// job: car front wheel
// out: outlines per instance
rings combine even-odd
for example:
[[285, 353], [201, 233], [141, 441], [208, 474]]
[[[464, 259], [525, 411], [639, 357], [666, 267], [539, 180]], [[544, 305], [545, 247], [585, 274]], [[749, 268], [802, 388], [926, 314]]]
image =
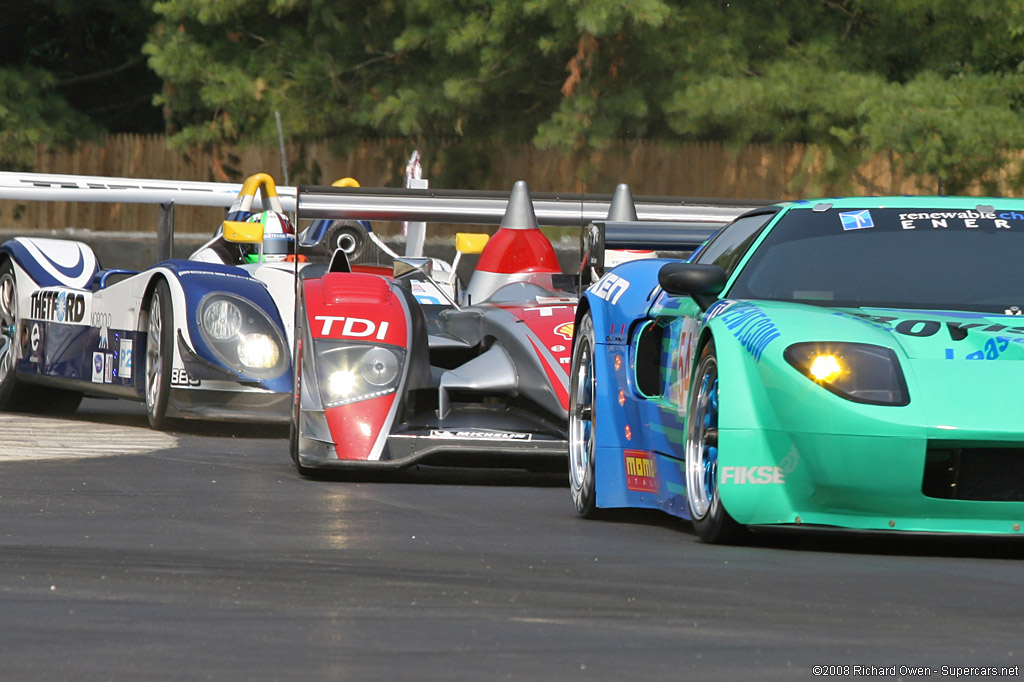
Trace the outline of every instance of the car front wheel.
[[145, 360], [145, 396], [148, 421], [153, 429], [164, 429], [167, 423], [166, 413], [169, 400], [171, 367], [173, 352], [173, 310], [169, 288], [166, 281], [162, 280], [157, 283], [150, 301], [147, 331], [147, 344]]
[[595, 334], [592, 318], [588, 313], [583, 319], [575, 336], [570, 379], [569, 430], [569, 471], [570, 487], [577, 514], [584, 518], [595, 518], [599, 513], [596, 505], [595, 418], [596, 383], [594, 368]]
[[686, 484], [687, 499], [694, 529], [702, 541], [710, 543], [729, 543], [741, 540], [745, 529], [730, 516], [722, 504], [718, 487], [718, 468], [719, 456], [718, 439], [720, 388], [717, 360], [713, 340], [705, 346], [701, 353], [690, 394], [685, 452]]

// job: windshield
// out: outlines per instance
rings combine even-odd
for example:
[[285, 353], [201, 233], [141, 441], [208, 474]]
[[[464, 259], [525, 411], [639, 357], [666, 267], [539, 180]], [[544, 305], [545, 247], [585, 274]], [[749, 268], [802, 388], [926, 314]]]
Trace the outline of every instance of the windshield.
[[969, 209], [876, 208], [815, 210], [801, 209], [789, 210], [771, 230], [737, 278], [728, 294], [730, 298], [782, 300], [837, 306], [916, 307], [934, 309], [963, 309], [1004, 313], [1014, 306], [1024, 308], [1024, 273], [1021, 256], [1024, 251], [1024, 212], [977, 207]]

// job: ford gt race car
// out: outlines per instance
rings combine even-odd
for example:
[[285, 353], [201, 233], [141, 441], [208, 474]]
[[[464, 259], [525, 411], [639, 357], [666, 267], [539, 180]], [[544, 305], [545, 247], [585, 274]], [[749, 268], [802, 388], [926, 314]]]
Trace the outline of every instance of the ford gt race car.
[[77, 241], [23, 237], [12, 239], [0, 246], [0, 408], [74, 411], [84, 393], [144, 401], [151, 426], [162, 429], [168, 417], [271, 421], [287, 420], [292, 389], [291, 338], [294, 317], [293, 270], [294, 233], [269, 175], [257, 174], [245, 181], [217, 234], [186, 260], [165, 260], [140, 272], [102, 268], [89, 245]]
[[1019, 535], [1024, 521], [1024, 393], [1024, 283], [1019, 256], [1024, 250], [1024, 201], [951, 197], [830, 199], [782, 204], [752, 210], [723, 229], [686, 262], [654, 259], [626, 263], [608, 271], [582, 295], [576, 317], [569, 404], [570, 489], [578, 515], [590, 518], [611, 507], [654, 508], [690, 520], [705, 542], [732, 542], [759, 527], [847, 528], [860, 530]]
[[[537, 224], [570, 225], [619, 213], [607, 198], [593, 201], [579, 197], [539, 196], [534, 202], [524, 182], [517, 182], [511, 193], [438, 191], [422, 192], [300, 187], [299, 218], [318, 219], [299, 239], [298, 295], [294, 355], [296, 386], [290, 442], [291, 455], [300, 473], [309, 474], [322, 469], [396, 469], [429, 459], [431, 464], [472, 464], [546, 468], [565, 464], [570, 346], [573, 336], [579, 272], [564, 272], [552, 245]], [[500, 224], [494, 235], [458, 233], [453, 263], [427, 256], [415, 245], [402, 256], [392, 252], [384, 269], [351, 262], [347, 248], [336, 248], [329, 263], [317, 262], [316, 244], [345, 242], [324, 234], [331, 220], [346, 218]], [[626, 187], [631, 219], [694, 221], [706, 237], [741, 209], [685, 205], [679, 200], [633, 206]], [[458, 265], [463, 256], [479, 257], [464, 287]], [[423, 244], [423, 236], [409, 232], [408, 244]]]

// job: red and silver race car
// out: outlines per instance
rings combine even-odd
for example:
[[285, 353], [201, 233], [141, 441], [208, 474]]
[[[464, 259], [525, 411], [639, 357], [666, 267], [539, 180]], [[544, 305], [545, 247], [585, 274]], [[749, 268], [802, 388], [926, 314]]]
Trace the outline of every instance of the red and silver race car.
[[[299, 187], [299, 219], [319, 219], [298, 238], [299, 258], [307, 264], [298, 270], [294, 362], [296, 387], [290, 438], [291, 455], [300, 473], [309, 474], [321, 469], [400, 468], [428, 459], [431, 464], [465, 464], [542, 468], [565, 465], [567, 448], [568, 370], [580, 272], [565, 273], [549, 240], [538, 227], [538, 216], [545, 225], [580, 225], [618, 213], [609, 199], [539, 195], [534, 203], [524, 182], [519, 181], [510, 194], [460, 191], [371, 190]], [[382, 269], [352, 263], [355, 232], [335, 233], [333, 219], [359, 219], [501, 224], [494, 235], [458, 234], [453, 264], [421, 255], [422, 234], [410, 233], [406, 255], [391, 254], [389, 267]], [[673, 201], [634, 204], [625, 185], [619, 190], [629, 202], [630, 219], [699, 221], [706, 237], [740, 209], [689, 205]], [[464, 288], [458, 275], [458, 261], [470, 254], [479, 256]], [[329, 264], [314, 262], [324, 243], [337, 245]]]

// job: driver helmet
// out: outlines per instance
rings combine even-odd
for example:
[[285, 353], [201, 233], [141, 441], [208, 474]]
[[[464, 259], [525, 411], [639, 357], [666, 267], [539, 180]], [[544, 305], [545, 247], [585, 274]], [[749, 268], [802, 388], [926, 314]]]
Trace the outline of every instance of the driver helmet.
[[[280, 262], [285, 260], [293, 251], [295, 237], [293, 228], [288, 218], [285, 214], [270, 210], [252, 214], [246, 222], [261, 222], [264, 228], [263, 247], [263, 262]], [[243, 255], [244, 261], [248, 263], [261, 263], [258, 245], [253, 244], [244, 246], [249, 247]]]

